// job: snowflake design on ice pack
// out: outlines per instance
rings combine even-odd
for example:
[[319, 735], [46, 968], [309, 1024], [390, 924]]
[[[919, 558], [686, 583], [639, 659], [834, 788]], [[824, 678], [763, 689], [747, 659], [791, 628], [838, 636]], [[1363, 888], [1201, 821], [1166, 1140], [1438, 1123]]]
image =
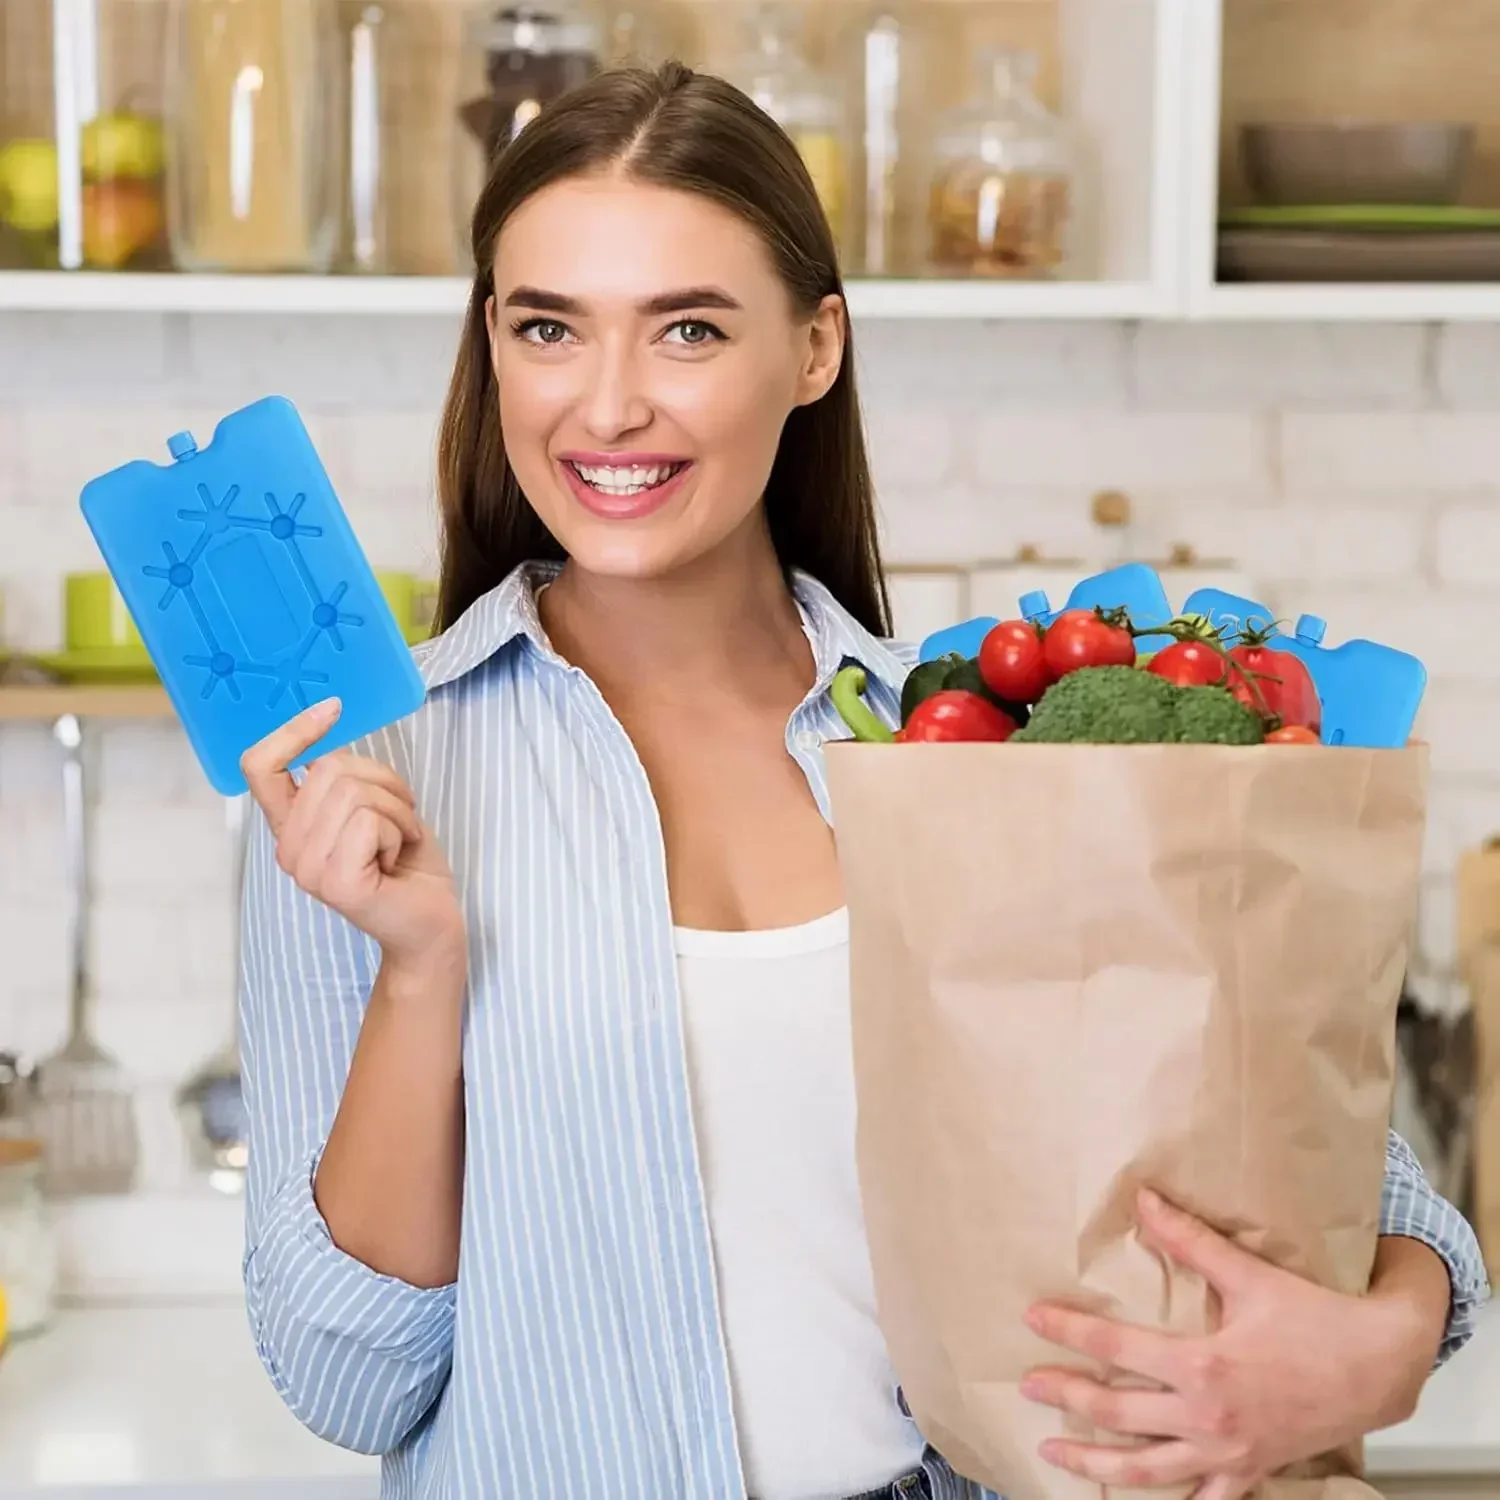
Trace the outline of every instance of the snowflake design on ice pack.
[[[267, 679], [273, 684], [267, 707], [275, 707], [288, 692], [302, 709], [310, 704], [305, 688], [326, 686], [329, 674], [304, 665], [320, 639], [326, 636], [335, 652], [345, 650], [342, 628], [363, 626], [364, 616], [344, 612], [340, 607], [350, 585], [340, 582], [324, 597], [298, 541], [322, 536], [321, 528], [298, 520], [307, 496], [299, 492], [284, 509], [275, 493], [264, 494], [267, 516], [237, 513], [234, 508], [242, 493], [238, 485], [231, 486], [217, 503], [206, 485], [196, 487], [202, 509], [178, 509], [177, 516], [202, 528], [190, 549], [183, 557], [169, 541], [161, 543], [165, 563], [144, 566], [143, 573], [166, 584], [157, 607], [165, 611], [181, 599], [193, 618], [203, 642], [204, 652], [184, 657], [185, 664], [206, 672], [200, 697], [210, 699], [221, 685], [232, 700], [242, 701], [241, 677]], [[196, 592], [198, 565], [211, 540], [232, 530], [258, 531], [283, 546], [309, 598], [311, 623], [295, 649], [278, 662], [261, 662], [237, 658], [218, 638]]]

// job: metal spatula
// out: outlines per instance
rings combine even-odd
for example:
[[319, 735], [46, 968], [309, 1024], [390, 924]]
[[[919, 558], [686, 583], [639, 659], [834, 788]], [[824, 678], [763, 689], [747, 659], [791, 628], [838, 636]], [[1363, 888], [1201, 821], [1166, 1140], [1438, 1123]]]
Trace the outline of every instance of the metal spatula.
[[136, 1177], [139, 1148], [134, 1102], [123, 1069], [93, 1038], [89, 1018], [91, 991], [87, 959], [89, 906], [87, 812], [82, 731], [78, 719], [69, 713], [55, 722], [54, 735], [63, 751], [64, 818], [71, 906], [70, 919], [71, 980], [69, 1033], [61, 1049], [37, 1068], [36, 1131], [44, 1144], [44, 1179], [47, 1191], [55, 1196], [130, 1192]]

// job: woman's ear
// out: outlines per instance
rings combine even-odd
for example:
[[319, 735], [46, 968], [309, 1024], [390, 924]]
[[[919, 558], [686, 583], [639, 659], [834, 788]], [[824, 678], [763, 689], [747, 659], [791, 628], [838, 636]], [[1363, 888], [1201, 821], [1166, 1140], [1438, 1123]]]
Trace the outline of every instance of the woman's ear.
[[797, 383], [796, 404], [800, 406], [814, 403], [825, 395], [837, 379], [843, 361], [846, 339], [846, 312], [843, 300], [838, 294], [831, 294], [822, 300], [809, 325], [806, 350]]

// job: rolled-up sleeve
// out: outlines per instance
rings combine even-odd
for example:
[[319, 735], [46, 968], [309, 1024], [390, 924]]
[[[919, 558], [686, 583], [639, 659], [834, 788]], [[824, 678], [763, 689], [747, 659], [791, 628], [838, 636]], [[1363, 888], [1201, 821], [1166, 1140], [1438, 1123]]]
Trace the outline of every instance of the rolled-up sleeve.
[[1442, 1364], [1468, 1342], [1475, 1330], [1477, 1316], [1491, 1296], [1487, 1270], [1477, 1236], [1461, 1212], [1433, 1189], [1409, 1145], [1393, 1130], [1387, 1140], [1387, 1165], [1381, 1208], [1381, 1234], [1414, 1239], [1428, 1246], [1444, 1261], [1449, 1273], [1452, 1295], [1448, 1324], [1437, 1361]]
[[419, 1288], [375, 1271], [337, 1248], [313, 1198], [313, 1177], [338, 1106], [378, 963], [376, 946], [341, 918], [300, 891], [275, 863], [274, 845], [263, 817], [254, 816], [246, 866], [240, 990], [242, 1073], [249, 1124], [244, 1272], [248, 1317], [261, 1360], [286, 1405], [310, 1430], [342, 1447], [382, 1455], [398, 1448], [431, 1408], [448, 1379], [452, 1361], [455, 1287]]

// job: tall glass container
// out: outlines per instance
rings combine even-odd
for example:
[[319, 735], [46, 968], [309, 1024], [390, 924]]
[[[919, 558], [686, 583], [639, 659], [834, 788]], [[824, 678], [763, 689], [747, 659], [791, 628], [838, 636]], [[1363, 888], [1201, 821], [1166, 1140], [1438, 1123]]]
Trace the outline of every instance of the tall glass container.
[[788, 10], [772, 3], [753, 6], [746, 20], [746, 45], [727, 76], [781, 126], [797, 147], [815, 187], [842, 255], [849, 242], [849, 215], [852, 202], [850, 172], [850, 135], [847, 109], [835, 80], [820, 75], [809, 65], [797, 33], [801, 10]]
[[1073, 146], [1064, 124], [1044, 107], [1032, 88], [1038, 62], [1032, 53], [993, 48], [980, 54], [972, 99], [939, 123], [934, 153], [936, 161], [929, 202], [930, 257], [933, 270], [948, 276], [1046, 278], [1057, 274], [1067, 257], [1079, 175]]
[[169, 220], [173, 253], [183, 270], [211, 272], [324, 272], [330, 267], [338, 225], [338, 109], [345, 92], [339, 67], [337, 19], [330, 0], [172, 0], [169, 54], [170, 85]]
[[459, 95], [456, 107], [459, 131], [455, 205], [463, 243], [467, 244], [471, 211], [494, 158], [545, 106], [598, 73], [606, 56], [608, 34], [604, 12], [590, 0], [548, 0], [547, 5], [478, 5], [470, 13], [460, 65]]
[[391, 137], [400, 126], [389, 113], [390, 73], [402, 41], [400, 5], [384, 0], [339, 0], [338, 33], [343, 88], [339, 187], [340, 219], [336, 260], [337, 269], [367, 273], [385, 273], [391, 270]]
[[52, 0], [0, 0], [0, 269], [47, 269], [56, 267], [59, 216], [58, 156], [53, 91]]

